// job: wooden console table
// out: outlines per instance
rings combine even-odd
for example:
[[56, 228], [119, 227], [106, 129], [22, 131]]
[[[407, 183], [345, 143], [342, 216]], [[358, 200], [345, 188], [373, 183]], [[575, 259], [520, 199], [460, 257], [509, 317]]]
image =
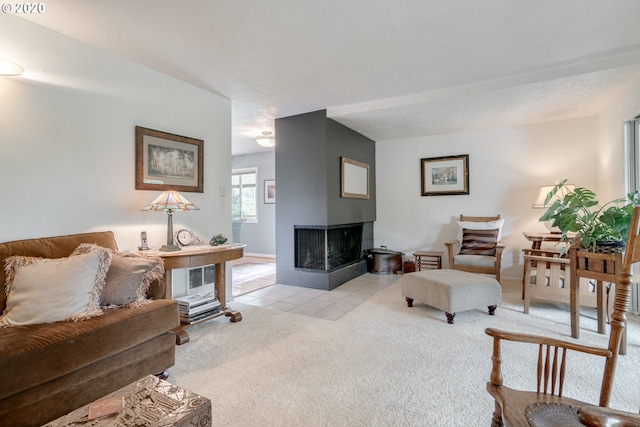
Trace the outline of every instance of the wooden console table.
[[196, 267], [215, 264], [215, 284], [216, 296], [222, 307], [221, 312], [199, 322], [188, 324], [182, 324], [173, 330], [176, 334], [176, 343], [179, 345], [190, 341], [186, 329], [191, 326], [222, 315], [229, 317], [231, 322], [236, 322], [242, 320], [242, 315], [237, 311], [230, 309], [226, 303], [226, 262], [241, 258], [246, 244], [232, 243], [215, 246], [185, 246], [180, 251], [170, 252], [159, 251], [155, 247], [142, 253], [163, 258], [165, 271], [165, 299], [173, 299], [171, 270]]

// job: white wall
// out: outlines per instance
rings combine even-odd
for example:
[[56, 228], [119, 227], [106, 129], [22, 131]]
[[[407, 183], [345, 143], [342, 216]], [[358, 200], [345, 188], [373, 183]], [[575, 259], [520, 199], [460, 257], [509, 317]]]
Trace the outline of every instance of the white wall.
[[625, 196], [624, 137], [624, 122], [637, 117], [640, 113], [640, 76], [625, 87], [622, 91], [598, 117], [598, 148], [597, 157], [599, 186], [597, 193], [605, 201]]
[[[547, 231], [538, 219], [545, 210], [532, 210], [531, 205], [535, 199], [540, 185], [548, 185], [565, 178], [576, 185], [591, 187], [596, 186], [596, 122], [593, 117], [574, 120], [511, 128], [493, 129], [376, 143], [377, 220], [374, 225], [375, 246], [385, 245], [390, 249], [402, 251], [409, 258], [416, 249], [445, 250], [444, 242], [455, 239], [457, 217], [461, 214], [482, 216], [500, 214], [506, 219], [502, 242], [507, 246], [503, 260], [503, 278], [522, 277], [521, 249], [531, 245], [522, 235], [527, 231]], [[469, 153], [470, 195], [421, 196], [420, 179], [420, 159]], [[448, 265], [445, 254], [443, 261]]]
[[135, 190], [135, 125], [204, 140], [204, 193], [183, 193], [201, 210], [175, 213], [173, 229], [190, 228], [206, 241], [219, 232], [231, 237], [231, 211], [229, 198], [219, 196], [219, 187], [224, 187], [229, 194], [231, 179], [231, 104], [228, 100], [109, 53], [93, 48], [14, 16], [4, 15], [0, 27], [0, 57], [11, 59], [28, 70], [21, 77], [0, 77], [0, 198], [4, 203], [0, 226], [0, 241], [101, 230], [114, 230], [119, 249], [127, 251], [137, 250], [140, 232], [147, 231], [150, 246], [158, 246], [166, 242], [167, 214], [140, 210], [161, 192]]
[[184, 227], [192, 229], [206, 239], [219, 232], [231, 236], [230, 205], [226, 198], [218, 196], [220, 186], [229, 188], [231, 166], [230, 101], [127, 60], [88, 46], [14, 16], [2, 16], [0, 57], [6, 57], [23, 66], [28, 71], [21, 77], [0, 77], [0, 177], [3, 183], [0, 193], [5, 204], [0, 223], [0, 241], [99, 230], [114, 230], [121, 250], [136, 250], [140, 231], [146, 230], [152, 247], [166, 242], [166, 213], [140, 212], [160, 191], [135, 191], [135, 148], [134, 129], [136, 125], [204, 140], [204, 193], [185, 193], [188, 199], [199, 207], [199, 211], [179, 212], [174, 215], [175, 228]]
[[[603, 202], [625, 195], [624, 137], [623, 123], [640, 114], [640, 76], [629, 83], [599, 115], [594, 117], [512, 128], [495, 129], [376, 143], [378, 207], [378, 219], [375, 224], [375, 246], [384, 245], [404, 252], [408, 259], [415, 249], [445, 250], [444, 242], [455, 238], [455, 220], [460, 213], [472, 215], [491, 215], [499, 213], [506, 219], [503, 242], [507, 245], [503, 262], [503, 278], [520, 278], [522, 274], [521, 248], [529, 247], [529, 243], [521, 233], [528, 231], [547, 231], [537, 220], [543, 211], [530, 209], [539, 186], [566, 178], [573, 184], [593, 189]], [[425, 158], [459, 154], [470, 154], [470, 195], [420, 197], [420, 159]]]

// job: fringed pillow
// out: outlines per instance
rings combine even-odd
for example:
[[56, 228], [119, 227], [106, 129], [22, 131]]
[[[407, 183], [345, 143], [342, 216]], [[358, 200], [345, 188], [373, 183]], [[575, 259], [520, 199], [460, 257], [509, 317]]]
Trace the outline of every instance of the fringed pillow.
[[[164, 280], [164, 265], [162, 259], [158, 257], [147, 256], [110, 250], [112, 254], [112, 261], [106, 277], [106, 285], [99, 304], [104, 307], [131, 307], [147, 303], [146, 293], [151, 283], [156, 280], [160, 281]], [[82, 253], [90, 250], [93, 245], [89, 244], [81, 244], [74, 253]]]
[[498, 229], [486, 230], [478, 230], [468, 229], [464, 228], [463, 233], [462, 248], [461, 246], [460, 254], [473, 255], [478, 255], [495, 256], [499, 230]]
[[96, 249], [81, 255], [73, 255], [66, 258], [51, 259], [21, 256], [12, 256], [5, 259], [6, 291], [7, 298], [6, 307], [0, 318], [0, 326], [26, 325], [67, 321], [75, 321], [84, 320], [101, 315], [100, 298], [105, 285], [105, 277], [111, 261], [111, 253], [104, 248]]

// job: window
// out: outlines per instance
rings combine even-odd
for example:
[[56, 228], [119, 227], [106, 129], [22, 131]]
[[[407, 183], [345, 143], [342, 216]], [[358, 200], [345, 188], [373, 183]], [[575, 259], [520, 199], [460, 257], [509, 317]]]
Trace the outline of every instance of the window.
[[241, 222], [257, 222], [257, 169], [253, 168], [249, 169], [238, 169], [232, 171], [232, 217], [233, 221]]
[[626, 163], [627, 193], [633, 192], [640, 189], [640, 115], [634, 119], [626, 122], [625, 127]]

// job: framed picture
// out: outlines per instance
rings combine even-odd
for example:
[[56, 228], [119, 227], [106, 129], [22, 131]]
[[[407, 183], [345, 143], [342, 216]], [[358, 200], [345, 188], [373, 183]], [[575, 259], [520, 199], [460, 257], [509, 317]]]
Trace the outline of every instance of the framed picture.
[[185, 192], [203, 192], [203, 140], [186, 137], [136, 126], [135, 130], [136, 152], [136, 180], [135, 189], [140, 190], [173, 190]]
[[346, 198], [352, 198], [369, 199], [369, 165], [361, 162], [344, 157], [341, 157], [341, 197]]
[[469, 176], [468, 165], [469, 155], [459, 155], [455, 156], [451, 156], [428, 158], [421, 159], [421, 196], [446, 195], [452, 195], [469, 194]]
[[267, 204], [274, 204], [276, 200], [276, 185], [275, 180], [271, 179], [273, 180], [265, 180], [264, 183], [264, 203]]

